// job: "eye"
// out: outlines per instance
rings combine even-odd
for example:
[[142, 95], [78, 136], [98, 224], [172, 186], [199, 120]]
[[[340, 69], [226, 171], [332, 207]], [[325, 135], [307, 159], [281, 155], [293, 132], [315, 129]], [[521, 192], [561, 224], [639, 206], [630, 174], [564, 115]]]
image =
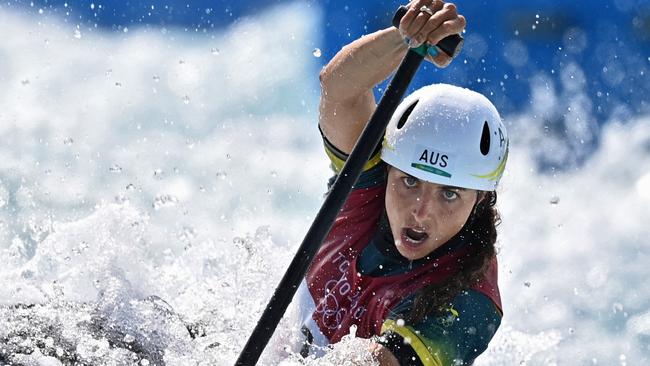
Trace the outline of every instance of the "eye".
[[448, 201], [452, 201], [458, 198], [458, 193], [454, 191], [450, 190], [443, 190], [442, 193], [444, 199]]
[[419, 181], [418, 179], [412, 176], [406, 176], [401, 178], [405, 186], [409, 188], [413, 188], [416, 187]]

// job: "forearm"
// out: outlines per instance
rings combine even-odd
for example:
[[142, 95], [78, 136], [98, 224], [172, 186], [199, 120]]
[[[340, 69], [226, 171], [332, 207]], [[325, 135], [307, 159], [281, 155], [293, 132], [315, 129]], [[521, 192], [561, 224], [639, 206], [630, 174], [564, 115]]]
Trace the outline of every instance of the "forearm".
[[[376, 106], [374, 95], [372, 91], [373, 87], [386, 79], [396, 69], [408, 50], [400, 31], [410, 38], [420, 43], [436, 44], [445, 37], [462, 31], [465, 25], [465, 18], [457, 14], [456, 7], [452, 4], [429, 0], [413, 0], [408, 11], [401, 20], [400, 30], [392, 27], [365, 36], [344, 47], [323, 69], [320, 74], [321, 86], [321, 96], [319, 110], [319, 124], [327, 140], [344, 153], [350, 153]], [[446, 65], [452, 60], [446, 53], [441, 52], [429, 60], [441, 67]], [[419, 10], [424, 6], [431, 6], [427, 12]]]
[[323, 69], [320, 74], [322, 93], [322, 98], [335, 102], [355, 101], [371, 91], [373, 87], [387, 78], [397, 67], [408, 49], [397, 28], [391, 27], [362, 37], [341, 49], [336, 55]]

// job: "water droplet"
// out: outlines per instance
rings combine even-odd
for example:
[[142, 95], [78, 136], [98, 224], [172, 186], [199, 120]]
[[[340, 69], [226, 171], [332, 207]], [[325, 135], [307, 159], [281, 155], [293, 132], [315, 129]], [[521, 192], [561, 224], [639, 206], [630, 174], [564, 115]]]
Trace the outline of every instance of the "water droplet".
[[271, 171], [271, 177], [276, 178], [278, 175], [279, 174], [275, 171]]
[[145, 366], [149, 366], [150, 364], [150, 363], [147, 359], [143, 359], [140, 361], [140, 365]]
[[39, 14], [43, 14], [44, 12], [42, 8], [41, 7], [38, 11]]
[[46, 347], [51, 348], [54, 346], [54, 339], [51, 337], [47, 337], [44, 342]]
[[162, 169], [155, 169], [153, 174], [154, 176], [154, 178], [161, 179], [163, 178], [164, 171], [163, 173]]
[[115, 82], [115, 86], [117, 87], [121, 87], [122, 85], [122, 83], [120, 82]]
[[156, 81], [156, 83], [160, 81], [160, 77], [157, 75], [153, 75], [153, 79], [155, 83]]
[[186, 243], [191, 241], [192, 239], [196, 238], [196, 234], [195, 230], [191, 227], [187, 226], [183, 226], [181, 230], [178, 235], [180, 240]]
[[190, 99], [188, 95], [185, 95], [182, 99], [183, 103], [187, 105], [188, 104], [190, 103]]
[[128, 27], [124, 27], [123, 30], [124, 33], [128, 33]]
[[225, 171], [221, 171], [216, 173], [216, 177], [222, 180], [225, 180], [226, 176], [227, 178], [227, 173]]
[[21, 79], [21, 84], [24, 86], [31, 84], [30, 83], [29, 79], [23, 79], [22, 81]]
[[81, 39], [82, 37], [82, 35], [79, 29], [75, 29], [73, 33], [73, 37], [77, 39]]
[[90, 4], [90, 9], [93, 10], [95, 9], [95, 4], [93, 3]]
[[617, 302], [613, 304], [612, 309], [614, 314], [621, 312], [622, 312], [624, 307], [623, 304]]
[[135, 341], [135, 337], [133, 335], [127, 334], [126, 334], [123, 339], [124, 342], [127, 343], [131, 343]]
[[557, 205], [559, 203], [560, 199], [558, 196], [552, 196], [549, 201], [551, 205]]
[[211, 54], [216, 56], [220, 54], [220, 50], [217, 48], [211, 48]]
[[175, 206], [178, 202], [178, 198], [172, 195], [166, 194], [163, 194], [156, 196], [152, 205], [155, 210], [158, 210], [164, 207], [171, 207]]
[[315, 48], [312, 53], [313, 56], [317, 58], [321, 57], [322, 53], [321, 49], [319, 48]]
[[121, 167], [117, 164], [113, 164], [109, 169], [110, 172], [113, 173], [121, 173], [122, 171], [122, 167]]
[[527, 287], [531, 287], [531, 282], [527, 281], [523, 283], [525, 284], [524, 285]]
[[105, 75], [106, 77], [110, 77], [112, 74], [113, 69], [112, 71], [112, 69], [108, 69], [107, 71], [106, 69]]
[[401, 318], [397, 320], [396, 325], [400, 327], [404, 327], [405, 323], [404, 319], [401, 319]]
[[124, 195], [120, 194], [114, 197], [114, 202], [120, 204], [128, 202], [130, 202], [129, 198]]
[[129, 191], [134, 191], [136, 188], [134, 184], [130, 183], [126, 186], [126, 190]]

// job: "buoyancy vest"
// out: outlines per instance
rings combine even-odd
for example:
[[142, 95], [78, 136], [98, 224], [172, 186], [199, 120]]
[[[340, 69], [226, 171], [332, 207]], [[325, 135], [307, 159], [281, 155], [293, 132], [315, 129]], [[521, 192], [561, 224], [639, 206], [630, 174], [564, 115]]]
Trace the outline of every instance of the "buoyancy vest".
[[[312, 263], [305, 278], [307, 287], [315, 308], [311, 316], [320, 331], [327, 339], [329, 343], [335, 343], [349, 333], [351, 326], [356, 326], [356, 336], [366, 338], [381, 334], [381, 329], [391, 310], [409, 296], [428, 285], [442, 282], [457, 273], [459, 259], [469, 254], [469, 246], [463, 246], [412, 270], [401, 274], [375, 277], [362, 274], [357, 267], [359, 255], [372, 239], [379, 226], [380, 217], [384, 210], [385, 184], [375, 187], [354, 190], [339, 213], [327, 238]], [[497, 263], [495, 258], [491, 261], [489, 269], [478, 284], [473, 288], [484, 294], [501, 310], [501, 302], [497, 282]]]

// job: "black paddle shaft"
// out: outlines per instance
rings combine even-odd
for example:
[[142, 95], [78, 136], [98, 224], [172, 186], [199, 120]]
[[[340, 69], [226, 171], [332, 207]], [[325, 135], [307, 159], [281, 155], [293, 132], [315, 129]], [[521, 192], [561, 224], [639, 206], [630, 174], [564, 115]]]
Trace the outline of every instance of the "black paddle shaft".
[[365, 164], [382, 138], [387, 124], [403, 96], [409, 84], [423, 59], [422, 55], [411, 49], [407, 53], [381, 99], [376, 109], [365, 128], [328, 194], [297, 252], [241, 353], [236, 363], [237, 366], [250, 366], [255, 365], [287, 308], [315, 255], [317, 251], [328, 234], [336, 217], [346, 200], [354, 184], [360, 175]]
[[[278, 325], [307, 271], [316, 253], [329, 233], [336, 217], [340, 211], [369, 158], [382, 139], [387, 125], [407, 89], [427, 51], [428, 45], [414, 49], [410, 49], [402, 61], [369, 121], [360, 136], [351, 153], [330, 190], [297, 252], [280, 282], [236, 362], [236, 366], [251, 366], [255, 365]], [[452, 39], [447, 48], [455, 55], [462, 44], [462, 37], [459, 42]], [[405, 12], [397, 11], [393, 22], [397, 19], [397, 25]]]

